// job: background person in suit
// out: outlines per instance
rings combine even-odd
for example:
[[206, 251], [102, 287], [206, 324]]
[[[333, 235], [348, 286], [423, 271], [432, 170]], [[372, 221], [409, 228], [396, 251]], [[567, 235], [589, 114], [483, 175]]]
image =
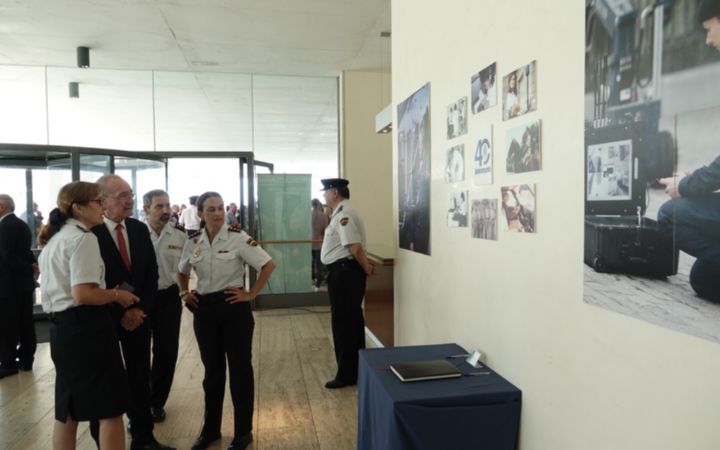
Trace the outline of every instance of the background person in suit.
[[0, 379], [23, 370], [32, 370], [37, 343], [33, 319], [33, 292], [35, 288], [34, 275], [38, 269], [31, 251], [31, 232], [27, 224], [15, 215], [15, 203], [9, 195], [0, 194]]
[[[150, 352], [151, 330], [147, 315], [153, 308], [158, 285], [158, 267], [152, 242], [146, 225], [130, 217], [133, 213], [135, 195], [127, 182], [117, 175], [111, 174], [98, 179], [105, 208], [104, 223], [92, 228], [97, 237], [103, 261], [106, 267], [105, 280], [107, 286], [130, 285], [140, 301], [127, 309], [114, 307], [113, 315], [119, 323], [118, 332], [130, 386], [130, 408], [128, 412], [132, 437], [131, 450], [154, 450], [171, 448], [156, 442], [153, 433], [153, 420], [151, 415], [150, 378]], [[97, 422], [91, 422], [93, 437], [97, 436]]]

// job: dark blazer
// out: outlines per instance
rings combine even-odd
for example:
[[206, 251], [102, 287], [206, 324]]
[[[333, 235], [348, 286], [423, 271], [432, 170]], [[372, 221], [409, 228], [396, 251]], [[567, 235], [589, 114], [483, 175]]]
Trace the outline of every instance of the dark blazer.
[[[93, 233], [97, 236], [99, 244], [101, 255], [105, 265], [105, 282], [108, 289], [120, 285], [124, 282], [128, 283], [134, 287], [133, 293], [139, 297], [140, 301], [137, 305], [147, 313], [151, 312], [154, 306], [158, 283], [158, 268], [153, 245], [146, 225], [132, 218], [126, 218], [125, 222], [128, 236], [131, 264], [131, 273], [129, 273], [123, 262], [118, 249], [107, 227], [104, 223], [92, 228]], [[124, 312], [121, 306], [113, 302], [114, 314], [119, 321]]]
[[35, 289], [35, 283], [32, 266], [35, 262], [35, 258], [31, 251], [31, 232], [27, 224], [13, 213], [9, 213], [0, 223], [0, 298], [9, 294], [13, 296], [18, 292]]

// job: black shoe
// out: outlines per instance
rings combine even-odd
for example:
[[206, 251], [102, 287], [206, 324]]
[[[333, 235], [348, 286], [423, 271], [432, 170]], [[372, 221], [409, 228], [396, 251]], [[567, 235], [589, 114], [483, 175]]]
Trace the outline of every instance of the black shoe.
[[166, 417], [166, 413], [163, 407], [151, 407], [150, 412], [154, 423], [159, 423], [164, 421]]
[[252, 433], [248, 433], [240, 437], [235, 437], [231, 443], [227, 450], [244, 450], [253, 440]]
[[0, 368], [0, 379], [19, 373], [17, 368], [14, 369], [10, 369]]
[[325, 388], [330, 389], [336, 389], [354, 385], [357, 383], [351, 383], [345, 382], [341, 380], [335, 379], [329, 381], [325, 384]]
[[191, 450], [203, 450], [208, 448], [212, 442], [220, 439], [221, 435], [219, 434], [213, 436], [209, 436], [201, 434], [192, 445]]
[[173, 447], [167, 446], [156, 441], [152, 441], [154, 442], [150, 442], [143, 444], [135, 444], [135, 442], [132, 442], [130, 448], [132, 450], [177, 450]]

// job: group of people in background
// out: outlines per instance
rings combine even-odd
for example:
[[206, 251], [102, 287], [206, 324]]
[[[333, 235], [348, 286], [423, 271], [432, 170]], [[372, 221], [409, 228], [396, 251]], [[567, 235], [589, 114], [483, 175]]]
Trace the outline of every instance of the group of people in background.
[[[2, 328], [0, 351], [0, 379], [32, 367], [36, 342], [32, 317], [32, 298], [38, 273], [42, 274], [41, 305], [51, 320], [50, 349], [56, 371], [54, 449], [75, 449], [78, 421], [90, 421], [91, 433], [100, 449], [125, 449], [125, 432], [121, 415], [128, 414], [132, 450], [154, 450], [173, 449], [155, 440], [153, 425], [166, 419], [165, 404], [170, 393], [176, 364], [183, 302], [193, 316], [193, 328], [204, 367], [204, 423], [192, 449], [203, 450], [219, 439], [227, 369], [234, 412], [234, 436], [229, 449], [245, 449], [252, 441], [254, 382], [251, 355], [254, 320], [250, 303], [265, 286], [276, 266], [271, 257], [240, 226], [236, 204], [225, 205], [220, 194], [211, 191], [190, 199], [190, 205], [177, 219], [167, 191], [153, 189], [142, 196], [144, 223], [133, 218], [136, 194], [122, 177], [112, 174], [103, 176], [94, 183], [75, 181], [62, 187], [48, 221], [38, 233], [39, 265], [31, 251], [31, 233], [27, 224], [15, 216], [13, 199], [0, 193], [0, 296]], [[367, 276], [374, 271], [365, 254], [365, 233], [361, 218], [349, 203], [348, 180], [323, 180], [324, 198], [333, 211], [332, 219], [325, 216], [321, 246], [313, 258], [328, 266], [328, 291], [331, 303], [332, 326], [338, 372], [325, 386], [331, 389], [357, 384], [358, 349], [364, 348], [364, 323], [361, 306]], [[245, 263], [259, 272], [255, 283], [246, 284]], [[196, 273], [197, 285], [191, 290], [190, 271]]]

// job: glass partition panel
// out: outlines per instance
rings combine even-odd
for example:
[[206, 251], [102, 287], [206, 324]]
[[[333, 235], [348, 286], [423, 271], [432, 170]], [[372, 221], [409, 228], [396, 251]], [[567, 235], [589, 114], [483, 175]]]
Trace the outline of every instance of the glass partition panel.
[[0, 142], [10, 143], [39, 144], [47, 143], [45, 83], [45, 68], [39, 67], [0, 66], [0, 119]]
[[295, 242], [311, 240], [310, 175], [302, 174], [287, 175], [283, 174], [260, 174], [258, 180], [259, 238], [264, 242], [263, 247], [278, 265], [263, 292], [271, 294], [298, 293], [311, 291], [311, 243]]
[[251, 93], [251, 76], [241, 74], [170, 72], [157, 71], [155, 77], [156, 142], [158, 151], [252, 151]]
[[173, 158], [168, 161], [168, 189], [171, 203], [189, 205], [189, 196], [199, 195], [207, 191], [218, 192], [223, 198], [225, 206], [232, 202], [240, 205], [240, 160], [235, 158], [214, 158], [210, 159], [188, 158]]
[[71, 159], [69, 154], [58, 152], [15, 150], [2, 149], [0, 153], [0, 191], [11, 196], [15, 202], [16, 214], [28, 223], [32, 231], [36, 231], [56, 204], [57, 193], [62, 186], [71, 181]]
[[104, 175], [110, 172], [110, 165], [111, 157], [108, 155], [79, 154], [80, 168], [80, 180], [90, 182], [94, 182], [103, 175]]
[[308, 173], [313, 175], [312, 186], [320, 186], [320, 179], [336, 177], [338, 168], [338, 79], [333, 77], [255, 76], [253, 78], [253, 94], [255, 141], [254, 153], [256, 159], [274, 163], [274, 173]]
[[[153, 113], [152, 72], [148, 71], [81, 69], [76, 68], [47, 68], [49, 143], [55, 145], [71, 145], [89, 147], [144, 151], [153, 150]], [[78, 98], [72, 98], [69, 91], [69, 82], [78, 82]]]
[[151, 190], [158, 189], [166, 190], [165, 169], [165, 162], [144, 159], [124, 157], [115, 157], [115, 174], [120, 176], [129, 183], [134, 193], [136, 193], [134, 218], [144, 219], [144, 212], [142, 208], [142, 198], [143, 194]]

